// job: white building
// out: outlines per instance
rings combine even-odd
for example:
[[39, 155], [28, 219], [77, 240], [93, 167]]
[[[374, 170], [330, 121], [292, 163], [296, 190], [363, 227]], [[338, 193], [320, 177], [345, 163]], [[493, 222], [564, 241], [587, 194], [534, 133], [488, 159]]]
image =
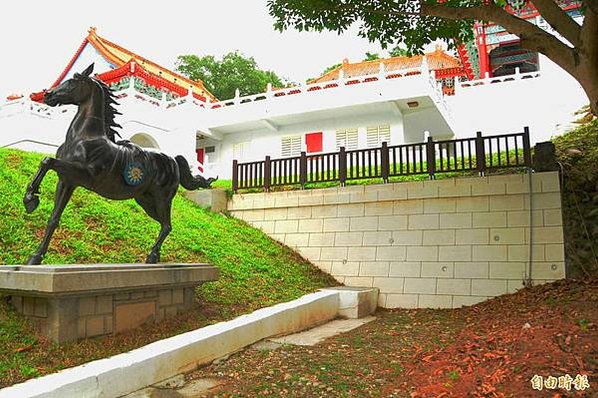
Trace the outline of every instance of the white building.
[[[121, 47], [97, 35], [91, 28], [88, 35], [53, 87], [94, 62], [97, 77], [111, 85], [119, 97], [121, 117], [116, 121], [122, 125], [121, 136], [147, 148], [154, 148], [172, 155], [183, 154], [196, 169], [205, 174], [226, 179], [231, 177], [232, 160], [247, 161], [260, 160], [269, 154], [272, 158], [296, 156], [302, 151], [312, 153], [337, 151], [340, 145], [350, 149], [380, 146], [383, 141], [393, 144], [422, 142], [430, 135], [434, 140], [473, 136], [478, 131], [496, 134], [521, 131], [525, 125], [531, 127], [532, 142], [547, 139], [556, 132], [556, 125], [569, 112], [583, 103], [585, 97], [578, 84], [547, 60], [540, 60], [550, 73], [547, 77], [543, 71], [468, 82], [458, 60], [439, 49], [422, 57], [400, 57], [352, 64], [345, 61], [340, 67], [304, 86], [281, 89], [269, 88], [261, 94], [219, 101], [199, 82], [193, 82]], [[52, 108], [42, 104], [43, 92], [27, 98], [13, 98], [0, 106], [0, 146], [51, 153], [63, 142], [66, 130], [76, 110], [71, 105]], [[565, 83], [566, 97], [548, 93], [555, 88], [553, 78]], [[564, 97], [570, 109], [563, 110]]]

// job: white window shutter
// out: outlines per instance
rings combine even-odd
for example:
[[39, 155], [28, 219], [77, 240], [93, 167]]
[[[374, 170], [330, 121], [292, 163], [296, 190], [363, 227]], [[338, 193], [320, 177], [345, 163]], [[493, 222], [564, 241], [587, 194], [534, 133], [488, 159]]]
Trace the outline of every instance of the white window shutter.
[[390, 125], [380, 125], [378, 126], [371, 126], [367, 127], [367, 147], [369, 148], [380, 147], [384, 141], [385, 142], [390, 145]]
[[281, 153], [282, 157], [293, 157], [301, 155], [301, 136], [287, 136], [281, 138]]
[[385, 142], [390, 145], [390, 137], [391, 139], [390, 132], [390, 125], [382, 125], [380, 126], [379, 127], [379, 146], [381, 146], [383, 142]]
[[368, 148], [373, 148], [379, 146], [378, 143], [378, 127], [376, 126], [368, 126], [367, 129], [366, 143]]
[[337, 151], [340, 150], [340, 147], [344, 146], [346, 150], [353, 150], [358, 148], [358, 131], [355, 127], [351, 129], [340, 129], [336, 130], [336, 145]]
[[345, 129], [340, 129], [336, 130], [336, 150], [338, 151], [342, 147], [347, 147], [347, 133]]
[[352, 129], [347, 129], [346, 148], [348, 150], [353, 150], [358, 149], [358, 131], [357, 127]]

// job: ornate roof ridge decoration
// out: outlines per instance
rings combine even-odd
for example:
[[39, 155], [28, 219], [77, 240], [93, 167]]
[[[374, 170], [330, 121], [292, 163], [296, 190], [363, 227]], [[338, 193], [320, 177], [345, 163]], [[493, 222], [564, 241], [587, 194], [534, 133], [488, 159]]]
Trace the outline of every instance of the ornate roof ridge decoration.
[[[204, 85], [202, 81], [193, 81], [137, 54], [98, 35], [96, 27], [91, 27], [88, 31], [88, 35], [79, 47], [75, 54], [57, 79], [50, 88], [54, 87], [61, 83], [85, 48], [88, 43], [107, 61], [116, 68], [96, 76], [107, 83], [113, 82], [116, 75], [141, 77], [147, 83], [166, 90], [181, 96], [185, 95], [191, 90], [195, 98], [205, 101], [207, 96], [212, 102], [219, 101]], [[30, 95], [31, 99], [35, 101], [41, 101], [43, 97], [43, 91]], [[124, 71], [133, 70], [132, 74]], [[108, 82], [104, 78], [113, 80]], [[130, 68], [133, 62], [135, 67]]]
[[426, 57], [430, 70], [433, 70], [445, 77], [466, 75], [465, 71], [459, 59], [450, 55], [443, 50], [441, 46], [437, 45], [434, 51], [424, 53], [424, 54], [412, 56], [400, 56], [350, 63], [346, 58], [339, 66], [317, 78], [309, 81], [308, 83], [318, 83], [338, 79], [339, 73], [342, 69], [346, 77], [353, 77], [376, 73], [381, 62], [385, 65], [387, 71], [403, 69], [414, 68], [421, 66], [422, 58]]

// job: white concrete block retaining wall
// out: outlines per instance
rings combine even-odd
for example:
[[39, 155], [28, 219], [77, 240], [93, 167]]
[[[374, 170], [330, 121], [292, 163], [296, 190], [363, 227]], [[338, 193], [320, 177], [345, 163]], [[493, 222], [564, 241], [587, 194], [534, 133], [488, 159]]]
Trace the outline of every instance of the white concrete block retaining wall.
[[347, 286], [372, 286], [380, 289], [379, 305], [383, 307], [437, 307], [448, 308], [471, 304], [521, 288], [528, 268], [531, 247], [533, 280], [538, 283], [564, 278], [565, 272], [560, 190], [558, 172], [533, 173], [532, 180], [531, 214], [528, 175], [518, 174], [374, 185], [340, 187], [327, 189], [234, 195], [227, 207], [232, 214], [261, 229], [275, 239], [297, 250], [302, 255]]

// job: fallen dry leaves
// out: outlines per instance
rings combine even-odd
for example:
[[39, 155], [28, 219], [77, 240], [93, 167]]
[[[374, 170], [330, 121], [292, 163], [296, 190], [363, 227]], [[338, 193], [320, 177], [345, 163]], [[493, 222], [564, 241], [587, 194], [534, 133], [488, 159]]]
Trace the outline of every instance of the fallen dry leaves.
[[[377, 320], [360, 328], [328, 340], [314, 347], [285, 347], [266, 352], [249, 349], [233, 356], [226, 361], [203, 368], [188, 377], [215, 377], [226, 381], [223, 387], [211, 396], [224, 397], [240, 396], [345, 397], [387, 396], [421, 398], [460, 397], [488, 398], [515, 397], [559, 397], [598, 396], [598, 280], [584, 281], [562, 281], [523, 290], [515, 294], [499, 297], [474, 306], [457, 310], [405, 310], [379, 311]], [[530, 381], [535, 374], [545, 377], [583, 374], [588, 376], [591, 389], [584, 391], [557, 389], [533, 390]]]

